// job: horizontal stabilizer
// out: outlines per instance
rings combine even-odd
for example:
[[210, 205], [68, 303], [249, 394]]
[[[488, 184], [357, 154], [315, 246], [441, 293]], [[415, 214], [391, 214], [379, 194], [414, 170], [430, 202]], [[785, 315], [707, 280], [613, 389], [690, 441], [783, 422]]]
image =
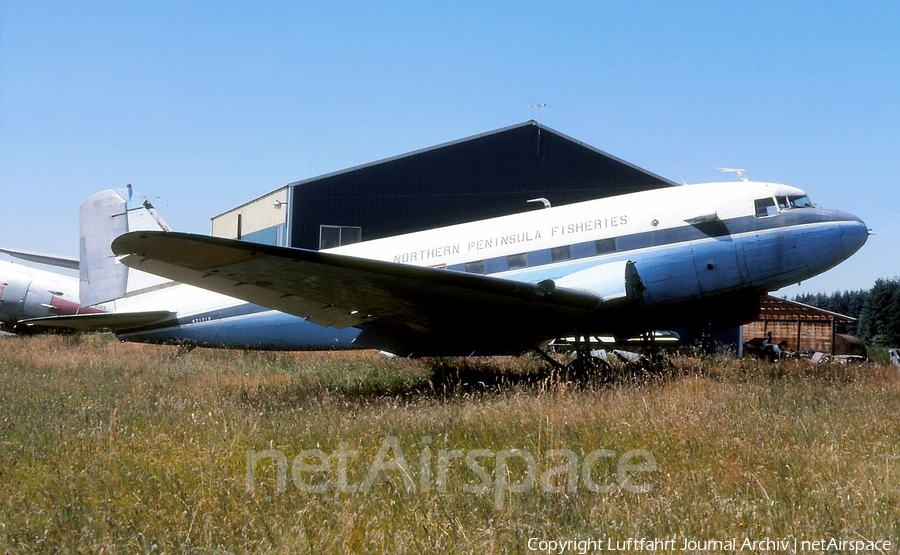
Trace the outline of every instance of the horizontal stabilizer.
[[115, 332], [144, 327], [163, 322], [175, 318], [175, 312], [161, 310], [160, 311], [96, 313], [71, 315], [53, 316], [23, 320], [20, 324], [50, 328], [89, 331], [109, 330]]
[[74, 257], [70, 257], [59, 255], [55, 255], [28, 251], [0, 248], [0, 251], [14, 257], [28, 261], [53, 266], [76, 270], [79, 269], [79, 259]]

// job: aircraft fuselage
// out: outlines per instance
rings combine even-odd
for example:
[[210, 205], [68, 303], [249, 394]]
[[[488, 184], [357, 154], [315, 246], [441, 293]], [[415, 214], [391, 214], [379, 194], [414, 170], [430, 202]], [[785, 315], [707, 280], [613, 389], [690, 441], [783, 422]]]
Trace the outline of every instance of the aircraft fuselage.
[[612, 197], [350, 245], [330, 250], [339, 254], [462, 271], [527, 282], [553, 281], [558, 285], [571, 284], [604, 293], [604, 285], [590, 282], [598, 266], [630, 262], [640, 283], [631, 307], [612, 320], [602, 309], [589, 325], [593, 331], [611, 331], [622, 328], [623, 321], [633, 320], [634, 328], [694, 325], [703, 320], [735, 325], [756, 315], [737, 314], [739, 307], [717, 306], [717, 299], [754, 303], [760, 295], [809, 278], [830, 269], [856, 252], [867, 241], [868, 229], [860, 218], [842, 211], [821, 208], [811, 203], [803, 190], [782, 184], [747, 182], [723, 182], [676, 187]]
[[17, 326], [18, 322], [25, 319], [57, 315], [74, 314], [84, 310], [78, 304], [78, 280], [74, 278], [0, 260], [0, 329], [11, 332], [22, 332]]
[[[589, 292], [599, 300], [597, 309], [573, 321], [507, 323], [506, 330], [492, 324], [503, 319], [491, 314], [450, 314], [445, 320], [442, 339], [427, 338], [434, 352], [491, 354], [491, 338], [507, 345], [499, 352], [510, 352], [515, 336], [538, 328], [566, 333], [628, 333], [661, 328], [739, 324], [752, 318], [760, 295], [819, 274], [847, 259], [865, 243], [869, 231], [857, 216], [812, 205], [803, 190], [777, 183], [725, 182], [667, 188], [589, 201], [358, 243], [324, 251], [338, 255], [487, 276], [500, 279]], [[314, 324], [304, 319], [221, 296], [216, 308], [179, 309], [179, 327], [136, 330], [119, 336], [130, 340], [175, 341], [188, 337], [197, 344], [287, 349], [377, 347], [380, 334], [363, 342], [359, 327], [333, 328]], [[458, 329], [474, 328], [485, 331], [484, 342], [472, 342], [473, 333], [456, 347], [445, 337]], [[404, 340], [403, 350], [419, 340]]]

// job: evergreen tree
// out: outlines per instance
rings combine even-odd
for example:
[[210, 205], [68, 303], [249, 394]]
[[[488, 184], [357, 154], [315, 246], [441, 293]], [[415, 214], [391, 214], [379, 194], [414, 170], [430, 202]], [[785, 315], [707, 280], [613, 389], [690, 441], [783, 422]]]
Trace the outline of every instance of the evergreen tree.
[[894, 281], [893, 293], [890, 305], [888, 311], [888, 315], [885, 327], [882, 333], [885, 338], [885, 342], [881, 345], [888, 347], [893, 347], [900, 346], [900, 282]]
[[867, 343], [888, 347], [900, 347], [900, 279], [878, 279], [871, 290], [835, 292], [830, 295], [822, 293], [797, 295], [793, 300], [806, 304], [848, 316], [857, 318], [857, 323], [848, 325], [843, 332], [857, 336]]
[[870, 292], [861, 312], [859, 324], [859, 335], [864, 341], [881, 346], [892, 346], [900, 344], [900, 281], [893, 280], [878, 279]]
[[841, 313], [857, 319], [854, 323], [848, 324], [847, 328], [847, 332], [851, 335], [859, 336], [859, 320], [861, 316], [863, 307], [869, 295], [869, 291], [860, 290], [849, 293], [844, 307]]

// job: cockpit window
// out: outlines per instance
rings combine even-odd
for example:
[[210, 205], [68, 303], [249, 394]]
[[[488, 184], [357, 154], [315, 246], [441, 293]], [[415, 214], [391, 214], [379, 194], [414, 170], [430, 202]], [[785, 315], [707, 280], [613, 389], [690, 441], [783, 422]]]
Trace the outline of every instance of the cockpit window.
[[778, 210], [776, 208], [775, 202], [773, 198], [769, 197], [767, 198], [759, 199], [755, 201], [756, 217], [763, 217], [777, 214]]
[[774, 215], [782, 211], [792, 209], [813, 207], [814, 205], [806, 195], [789, 195], [787, 196], [779, 196], [772, 198], [759, 199], [755, 201], [756, 216], [761, 217]]
[[804, 195], [799, 195], [795, 196], [788, 196], [789, 203], [792, 208], [803, 208], [810, 207], [814, 206], [808, 197]]
[[803, 195], [794, 195], [790, 196], [775, 197], [778, 203], [779, 210], [784, 210], [794, 208], [799, 208], [812, 207], [813, 205], [807, 196]]

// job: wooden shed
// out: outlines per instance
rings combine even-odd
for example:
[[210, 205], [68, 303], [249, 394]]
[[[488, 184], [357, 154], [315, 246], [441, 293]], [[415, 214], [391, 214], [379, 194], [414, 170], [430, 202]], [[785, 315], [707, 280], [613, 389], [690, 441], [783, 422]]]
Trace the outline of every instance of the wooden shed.
[[757, 320], [744, 325], [742, 330], [744, 342], [757, 338], [765, 338], [768, 331], [772, 333], [771, 342], [775, 344], [786, 342], [789, 349], [799, 352], [810, 350], [836, 355], [835, 348], [838, 325], [855, 322], [854, 318], [801, 303], [771, 296], [763, 296], [760, 302], [760, 312]]

